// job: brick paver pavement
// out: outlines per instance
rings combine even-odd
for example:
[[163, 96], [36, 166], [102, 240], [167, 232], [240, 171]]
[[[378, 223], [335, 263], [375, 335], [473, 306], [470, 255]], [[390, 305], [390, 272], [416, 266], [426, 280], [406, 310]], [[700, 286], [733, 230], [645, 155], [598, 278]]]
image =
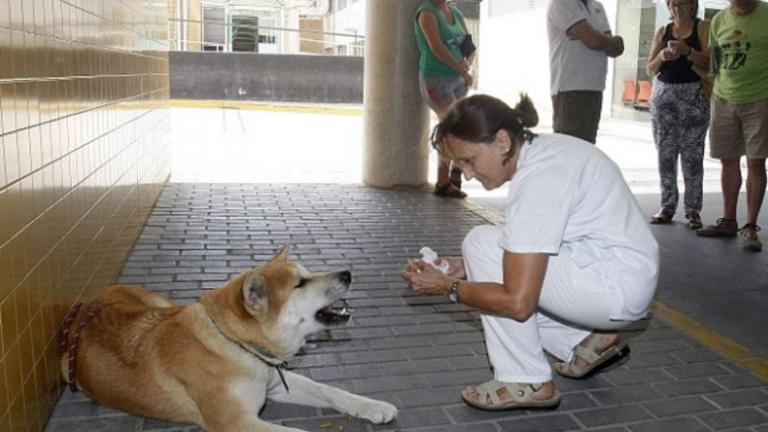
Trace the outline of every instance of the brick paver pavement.
[[[394, 403], [401, 409], [396, 423], [378, 426], [341, 416], [333, 411], [269, 403], [261, 416], [272, 421], [313, 431], [414, 431], [457, 432], [514, 431], [693, 432], [697, 431], [768, 432], [768, 383], [655, 319], [648, 330], [633, 342], [630, 360], [592, 378], [578, 381], [556, 378], [563, 400], [557, 411], [483, 412], [463, 405], [458, 394], [465, 385], [482, 383], [490, 377], [478, 315], [461, 305], [454, 305], [444, 298], [413, 295], [399, 278], [403, 263], [426, 244], [444, 255], [459, 255], [463, 235], [475, 225], [487, 222], [460, 201], [440, 199], [428, 193], [412, 191], [383, 191], [351, 185], [168, 184], [123, 272], [120, 282], [144, 284], [178, 302], [188, 302], [245, 269], [267, 260], [282, 243], [291, 245], [291, 258], [316, 271], [349, 267], [354, 275], [350, 300], [354, 318], [345, 326], [317, 336], [306, 347], [304, 352], [289, 362], [289, 367], [316, 380]], [[94, 404], [81, 394], [64, 393], [46, 431], [198, 431], [194, 426], [170, 424], [129, 416]]]

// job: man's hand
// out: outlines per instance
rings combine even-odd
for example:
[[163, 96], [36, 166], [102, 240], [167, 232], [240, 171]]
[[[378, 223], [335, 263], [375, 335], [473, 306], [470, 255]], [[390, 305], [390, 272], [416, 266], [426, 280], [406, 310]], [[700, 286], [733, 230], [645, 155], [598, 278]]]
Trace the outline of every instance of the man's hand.
[[624, 45], [623, 38], [617, 35], [611, 37], [611, 43], [607, 50], [606, 49], [606, 54], [610, 57], [614, 58], [619, 56], [623, 54], [624, 50]]

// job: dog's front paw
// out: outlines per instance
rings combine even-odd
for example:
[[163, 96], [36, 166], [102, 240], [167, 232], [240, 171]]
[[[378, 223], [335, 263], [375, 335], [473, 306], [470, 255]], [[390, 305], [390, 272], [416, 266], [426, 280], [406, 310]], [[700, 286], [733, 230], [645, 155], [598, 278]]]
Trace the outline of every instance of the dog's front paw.
[[357, 410], [356, 416], [370, 421], [373, 423], [378, 424], [389, 423], [397, 416], [398, 410], [394, 405], [386, 402], [373, 400], [369, 400], [362, 403]]

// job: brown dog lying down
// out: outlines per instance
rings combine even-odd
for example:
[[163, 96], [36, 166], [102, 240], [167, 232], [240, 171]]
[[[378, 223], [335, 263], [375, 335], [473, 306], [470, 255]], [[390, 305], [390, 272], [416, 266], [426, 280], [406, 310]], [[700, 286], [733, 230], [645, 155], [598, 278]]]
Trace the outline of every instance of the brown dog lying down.
[[162, 297], [138, 287], [117, 286], [109, 288], [92, 302], [73, 313], [63, 329], [62, 342], [65, 352], [61, 360], [61, 370], [66, 381], [82, 390], [97, 402], [132, 414], [177, 422], [194, 423], [211, 432], [299, 431], [260, 420], [258, 413], [267, 398], [276, 401], [329, 408], [376, 423], [390, 422], [397, 416], [397, 408], [389, 403], [370, 399], [313, 381], [301, 375], [280, 369], [285, 359], [297, 353], [308, 335], [349, 319], [346, 309], [333, 306], [349, 289], [351, 274], [347, 271], [319, 274], [312, 274], [298, 264], [287, 260], [286, 247], [264, 266], [247, 271], [215, 290], [204, 294], [199, 302], [186, 306], [174, 305]]

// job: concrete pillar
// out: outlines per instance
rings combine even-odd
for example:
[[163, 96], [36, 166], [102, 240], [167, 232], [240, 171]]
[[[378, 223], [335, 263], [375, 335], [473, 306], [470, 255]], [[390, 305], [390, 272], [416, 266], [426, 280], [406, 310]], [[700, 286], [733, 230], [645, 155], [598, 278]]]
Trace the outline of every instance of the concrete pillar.
[[300, 34], [299, 30], [300, 24], [300, 17], [299, 10], [295, 8], [285, 8], [284, 23], [283, 27], [290, 30], [283, 31], [282, 36], [282, 53], [297, 54], [300, 52]]
[[423, 0], [367, 1], [364, 82], [364, 123], [363, 180], [366, 185], [382, 188], [401, 186], [423, 186], [428, 180], [428, 159], [430, 148], [427, 142], [429, 122], [429, 112], [427, 106], [421, 101], [418, 83], [418, 52], [413, 31], [414, 10]]

